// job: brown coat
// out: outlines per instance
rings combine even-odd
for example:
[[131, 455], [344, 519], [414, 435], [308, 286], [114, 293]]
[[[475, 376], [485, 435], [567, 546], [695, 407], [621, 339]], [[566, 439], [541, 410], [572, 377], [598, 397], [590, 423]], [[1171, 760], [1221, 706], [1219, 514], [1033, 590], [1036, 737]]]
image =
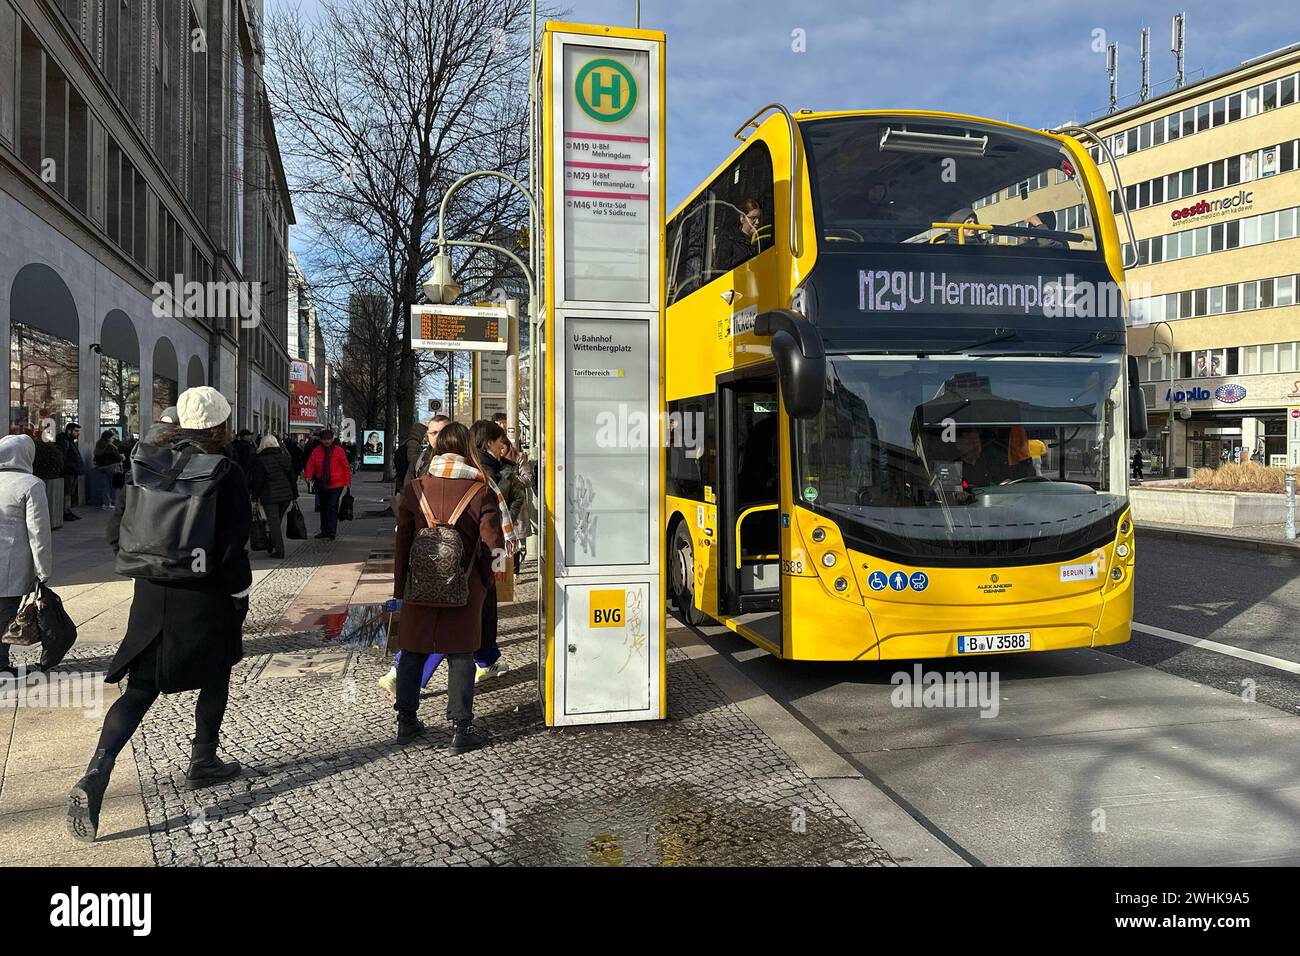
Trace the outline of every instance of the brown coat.
[[[476, 651], [480, 646], [482, 605], [492, 580], [492, 551], [502, 552], [505, 545], [497, 496], [484, 484], [464, 510], [455, 525], [464, 542], [467, 554], [474, 554], [475, 570], [470, 576], [469, 602], [463, 607], [449, 608], [404, 605], [399, 616], [397, 643], [400, 650], [421, 653], [464, 653]], [[406, 583], [411, 543], [417, 531], [428, 526], [416, 491], [417, 481], [407, 482], [399, 498], [395, 547], [394, 596], [401, 599]], [[435, 516], [446, 519], [472, 484], [470, 480], [426, 476], [417, 480], [423, 486]]]

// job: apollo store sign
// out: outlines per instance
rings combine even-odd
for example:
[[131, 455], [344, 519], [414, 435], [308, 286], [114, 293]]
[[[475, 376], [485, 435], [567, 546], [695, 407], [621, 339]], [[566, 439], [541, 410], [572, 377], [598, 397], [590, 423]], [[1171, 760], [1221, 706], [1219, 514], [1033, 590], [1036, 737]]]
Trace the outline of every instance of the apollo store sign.
[[1164, 398], [1166, 402], [1172, 401], [1175, 405], [1182, 404], [1212, 402], [1228, 405], [1234, 405], [1243, 401], [1248, 395], [1247, 387], [1236, 382], [1228, 382], [1217, 386], [1187, 385], [1176, 383], [1165, 391]]

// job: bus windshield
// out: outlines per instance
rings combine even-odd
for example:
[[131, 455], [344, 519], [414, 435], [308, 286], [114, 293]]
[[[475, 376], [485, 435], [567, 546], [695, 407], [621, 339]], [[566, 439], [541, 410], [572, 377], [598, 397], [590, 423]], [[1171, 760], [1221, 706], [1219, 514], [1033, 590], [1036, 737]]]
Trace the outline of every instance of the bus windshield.
[[1071, 157], [1058, 140], [986, 123], [927, 117], [871, 115], [812, 120], [800, 124], [808, 158], [819, 237], [826, 244], [940, 245], [948, 253], [957, 245], [975, 255], [1006, 251], [1043, 256], [1097, 251], [1086, 189]]
[[1127, 476], [1123, 438], [1122, 358], [1115, 355], [1085, 358], [984, 358], [956, 355], [897, 358], [874, 356], [838, 357], [830, 361], [828, 392], [819, 417], [796, 423], [796, 490], [803, 503], [838, 519], [848, 540], [898, 559], [964, 560], [969, 558], [1042, 559], [1086, 550], [1114, 536], [1114, 516], [1126, 506]]

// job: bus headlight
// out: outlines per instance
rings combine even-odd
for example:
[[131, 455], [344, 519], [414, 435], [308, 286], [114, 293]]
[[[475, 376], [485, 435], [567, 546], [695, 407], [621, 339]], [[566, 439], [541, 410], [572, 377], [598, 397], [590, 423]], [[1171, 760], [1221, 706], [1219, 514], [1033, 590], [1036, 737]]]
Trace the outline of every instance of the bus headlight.
[[1130, 552], [1129, 546], [1124, 543], [1119, 543], [1116, 548], [1116, 554], [1121, 558], [1126, 558]]
[[835, 565], [837, 560], [836, 555], [832, 552], [823, 553], [821, 560], [822, 564], [827, 568], [831, 568]]
[[816, 527], [811, 534], [812, 540], [817, 543], [821, 543], [825, 541], [826, 537], [826, 533], [825, 529], [821, 527]]
[[835, 589], [839, 592], [847, 591], [848, 585], [847, 579], [841, 576], [835, 579], [834, 584]]
[[1129, 533], [1131, 526], [1130, 520], [1126, 518], [1121, 524], [1119, 529], [1121, 534], [1127, 535]]
[[1111, 572], [1111, 576], [1114, 581], [1120, 581], [1123, 577], [1123, 570], [1118, 566], [1113, 568]]

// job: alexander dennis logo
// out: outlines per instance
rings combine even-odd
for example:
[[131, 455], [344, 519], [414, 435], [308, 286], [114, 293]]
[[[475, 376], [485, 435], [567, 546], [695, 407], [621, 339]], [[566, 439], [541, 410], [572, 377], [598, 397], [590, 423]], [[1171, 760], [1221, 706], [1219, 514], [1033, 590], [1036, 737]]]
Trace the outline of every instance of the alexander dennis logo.
[[609, 123], [620, 121], [629, 115], [635, 107], [638, 94], [636, 81], [630, 70], [618, 61], [606, 57], [589, 61], [578, 73], [575, 84], [575, 92], [578, 104], [589, 117], [600, 122]]
[[1240, 190], [1233, 196], [1212, 200], [1204, 199], [1187, 207], [1171, 211], [1171, 221], [1179, 221], [1208, 215], [1213, 213], [1226, 214], [1233, 211], [1251, 206], [1253, 198], [1253, 192]]
[[1238, 402], [1246, 397], [1247, 391], [1245, 387], [1239, 384], [1225, 384], [1218, 387], [1215, 391], [1215, 396], [1218, 401], [1230, 404]]

